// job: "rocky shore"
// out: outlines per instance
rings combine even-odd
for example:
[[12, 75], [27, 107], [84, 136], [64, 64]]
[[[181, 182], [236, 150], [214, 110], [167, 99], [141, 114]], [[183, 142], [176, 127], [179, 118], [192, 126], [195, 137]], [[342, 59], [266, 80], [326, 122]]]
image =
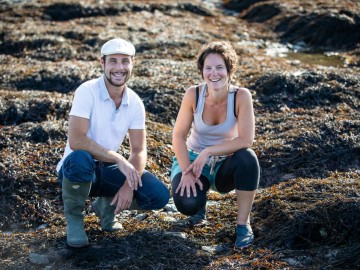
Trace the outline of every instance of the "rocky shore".
[[[155, 1], [100, 1], [0, 0], [0, 217], [0, 269], [356, 269], [360, 264], [360, 23], [360, 2], [349, 0], [337, 1], [325, 0], [303, 1], [299, 0]], [[86, 229], [92, 244], [88, 249], [74, 250], [66, 248], [65, 223], [60, 189], [57, 184], [55, 167], [62, 155], [67, 136], [67, 121], [74, 91], [82, 82], [100, 75], [99, 52], [101, 45], [111, 37], [122, 37], [133, 42], [137, 51], [134, 73], [129, 83], [144, 101], [147, 112], [148, 168], [170, 187], [169, 174], [172, 158], [171, 133], [185, 88], [202, 81], [194, 63], [196, 53], [203, 43], [222, 39], [231, 41], [240, 57], [239, 67], [232, 83], [249, 88], [253, 96], [256, 119], [256, 140], [253, 148], [258, 155], [262, 171], [259, 191], [254, 204], [251, 218], [256, 239], [253, 247], [241, 252], [234, 250], [236, 207], [235, 194], [209, 194], [208, 223], [201, 227], [189, 227], [171, 202], [164, 209], [149, 212], [125, 211], [118, 217], [125, 229], [116, 233], [103, 233], [88, 201], [86, 211]], [[121, 151], [126, 157], [128, 149], [127, 141]]]

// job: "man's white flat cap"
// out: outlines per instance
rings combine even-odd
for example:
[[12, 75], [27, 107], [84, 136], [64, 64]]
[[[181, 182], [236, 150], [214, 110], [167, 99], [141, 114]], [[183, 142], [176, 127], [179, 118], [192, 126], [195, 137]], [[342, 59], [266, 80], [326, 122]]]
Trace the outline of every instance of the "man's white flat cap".
[[101, 56], [115, 54], [123, 54], [131, 56], [135, 56], [135, 48], [133, 44], [123, 39], [119, 38], [115, 38], [108, 41], [102, 46], [101, 51]]

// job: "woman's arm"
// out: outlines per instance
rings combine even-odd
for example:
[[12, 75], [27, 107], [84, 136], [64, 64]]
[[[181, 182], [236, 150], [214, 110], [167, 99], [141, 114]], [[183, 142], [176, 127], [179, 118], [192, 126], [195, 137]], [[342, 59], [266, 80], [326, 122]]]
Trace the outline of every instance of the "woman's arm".
[[174, 152], [179, 163], [182, 171], [183, 171], [190, 165], [190, 161], [188, 156], [188, 152], [186, 144], [187, 137], [190, 130], [193, 119], [193, 115], [195, 107], [196, 97], [195, 87], [190, 87], [185, 93], [183, 98], [179, 112], [177, 117], [173, 131], [172, 138], [172, 143]]
[[[190, 130], [193, 119], [193, 115], [195, 111], [196, 101], [196, 93], [195, 87], [190, 87], [186, 92], [183, 98], [182, 102], [177, 118], [173, 131], [172, 142], [174, 151], [177, 159], [179, 163], [180, 167], [183, 172], [191, 165], [186, 144], [187, 137]], [[199, 186], [202, 191], [203, 186], [200, 179], [195, 178], [194, 174], [191, 172], [189, 173], [183, 173], [181, 180], [175, 192], [176, 193], [180, 192], [180, 196], [182, 196], [186, 193], [187, 197], [191, 197], [191, 189], [194, 196], [197, 196], [195, 184], [199, 185]]]

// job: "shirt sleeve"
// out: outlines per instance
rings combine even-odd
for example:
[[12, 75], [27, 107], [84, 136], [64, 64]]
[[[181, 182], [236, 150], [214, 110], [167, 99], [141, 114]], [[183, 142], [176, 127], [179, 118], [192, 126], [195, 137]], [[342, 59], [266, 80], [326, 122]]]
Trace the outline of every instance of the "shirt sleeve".
[[91, 89], [84, 84], [83, 84], [76, 89], [73, 100], [72, 107], [70, 113], [70, 115], [81, 117], [86, 119], [90, 119], [91, 114], [94, 101], [94, 97], [92, 95]]
[[143, 103], [139, 97], [136, 99], [135, 106], [135, 110], [134, 114], [133, 121], [131, 121], [129, 129], [145, 129], [145, 108]]

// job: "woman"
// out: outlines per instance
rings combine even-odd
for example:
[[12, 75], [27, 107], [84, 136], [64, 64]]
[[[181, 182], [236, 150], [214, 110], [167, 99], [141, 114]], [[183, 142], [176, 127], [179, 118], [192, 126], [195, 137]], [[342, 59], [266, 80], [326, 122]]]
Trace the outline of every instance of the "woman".
[[190, 87], [184, 95], [173, 132], [173, 147], [175, 154], [171, 172], [172, 188], [175, 205], [181, 213], [191, 216], [189, 221], [195, 223], [205, 219], [206, 194], [209, 189], [222, 193], [228, 193], [236, 188], [237, 205], [238, 209], [235, 246], [239, 248], [247, 247], [252, 243], [254, 238], [250, 223], [250, 213], [258, 185], [260, 172], [259, 165], [255, 152], [250, 149], [254, 140], [255, 124], [251, 93], [247, 88], [238, 88], [230, 84], [230, 80], [236, 69], [238, 59], [235, 51], [229, 42], [217, 41], [202, 46], [197, 58], [197, 67], [205, 83]]

